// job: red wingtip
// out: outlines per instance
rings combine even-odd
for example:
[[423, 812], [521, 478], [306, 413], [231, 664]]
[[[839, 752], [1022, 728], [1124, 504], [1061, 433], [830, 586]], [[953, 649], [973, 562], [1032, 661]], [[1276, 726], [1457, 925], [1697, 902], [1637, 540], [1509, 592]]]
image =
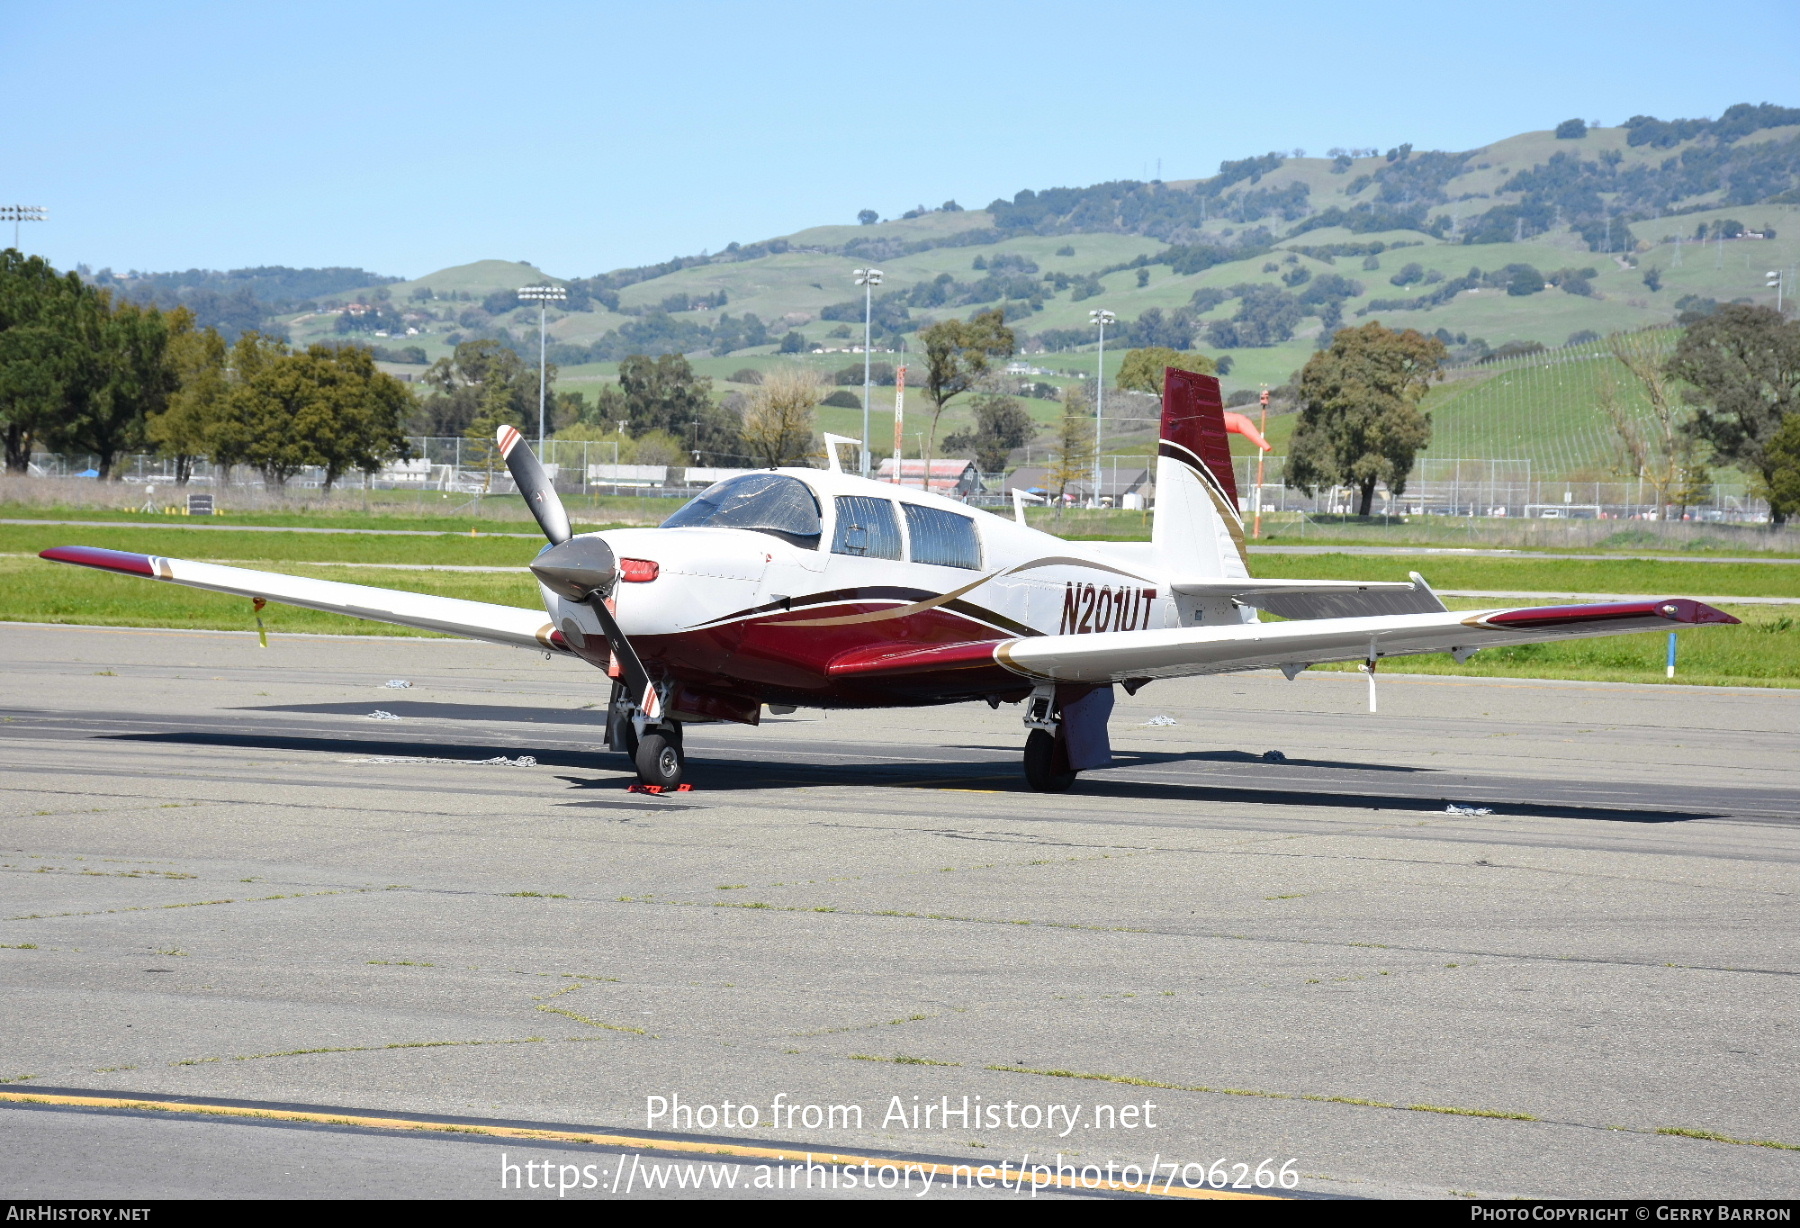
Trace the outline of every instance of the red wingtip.
[[1697, 624], [1739, 624], [1741, 620], [1709, 605], [1690, 599], [1670, 599], [1658, 604], [1663, 616], [1675, 621]]
[[1547, 629], [1579, 624], [1650, 618], [1659, 618], [1682, 624], [1737, 624], [1740, 620], [1711, 606], [1688, 598], [1669, 598], [1650, 601], [1615, 602], [1565, 606], [1527, 607], [1503, 611], [1485, 617], [1481, 621], [1490, 626]]
[[156, 573], [150, 556], [134, 553], [82, 546], [69, 546], [45, 549], [39, 553], [39, 558], [128, 574], [153, 577]]

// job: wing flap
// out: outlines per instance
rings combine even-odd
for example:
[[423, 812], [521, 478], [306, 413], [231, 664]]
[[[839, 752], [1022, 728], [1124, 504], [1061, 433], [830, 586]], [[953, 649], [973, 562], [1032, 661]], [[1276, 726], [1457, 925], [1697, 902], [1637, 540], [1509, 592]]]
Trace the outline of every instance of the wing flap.
[[1242, 579], [1177, 580], [1170, 586], [1176, 594], [1228, 598], [1290, 620], [1311, 620], [1444, 612], [1446, 607], [1420, 578], [1410, 582]]
[[523, 648], [568, 651], [562, 636], [551, 625], [543, 611], [198, 562], [73, 545], [40, 551], [43, 559], [164, 581], [211, 591], [274, 601], [294, 606]]

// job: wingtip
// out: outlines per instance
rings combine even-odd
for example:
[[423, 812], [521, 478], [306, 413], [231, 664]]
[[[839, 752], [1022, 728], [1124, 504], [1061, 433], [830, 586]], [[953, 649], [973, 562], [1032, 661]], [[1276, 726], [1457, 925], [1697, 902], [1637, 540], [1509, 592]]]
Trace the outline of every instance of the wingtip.
[[65, 546], [48, 548], [40, 551], [38, 557], [45, 560], [72, 564], [127, 574], [154, 577], [157, 573], [152, 557], [147, 555], [86, 546]]
[[1671, 599], [1662, 603], [1659, 608], [1663, 615], [1675, 621], [1693, 624], [1739, 625], [1741, 620], [1721, 610], [1701, 602], [1690, 599]]

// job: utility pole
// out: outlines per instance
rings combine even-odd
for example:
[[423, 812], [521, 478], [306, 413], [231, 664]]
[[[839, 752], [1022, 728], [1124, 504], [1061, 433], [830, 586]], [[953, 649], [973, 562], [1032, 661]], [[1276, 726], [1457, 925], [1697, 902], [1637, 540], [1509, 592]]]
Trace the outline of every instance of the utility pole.
[[1101, 444], [1103, 427], [1104, 367], [1104, 348], [1105, 330], [1108, 325], [1116, 322], [1115, 314], [1107, 310], [1090, 310], [1090, 320], [1097, 325], [1099, 334], [1098, 371], [1096, 390], [1096, 401], [1092, 507], [1100, 508], [1101, 475]]
[[546, 333], [547, 305], [550, 301], [566, 301], [567, 293], [563, 287], [554, 285], [541, 285], [520, 288], [516, 294], [522, 302], [536, 302], [540, 307], [540, 386], [537, 443], [537, 450], [540, 460], [543, 454], [546, 429], [547, 375], [546, 357], [547, 349]]
[[11, 220], [14, 224], [15, 232], [13, 248], [22, 252], [20, 245], [20, 222], [41, 222], [47, 220], [47, 208], [40, 206], [31, 206], [14, 205], [0, 207], [0, 221]]
[[860, 474], [865, 480], [871, 476], [871, 452], [870, 415], [872, 390], [871, 371], [872, 289], [882, 283], [883, 273], [877, 269], [855, 269], [854, 274], [856, 284], [863, 286], [865, 290], [865, 329], [864, 360], [865, 374], [862, 403], [862, 444]]

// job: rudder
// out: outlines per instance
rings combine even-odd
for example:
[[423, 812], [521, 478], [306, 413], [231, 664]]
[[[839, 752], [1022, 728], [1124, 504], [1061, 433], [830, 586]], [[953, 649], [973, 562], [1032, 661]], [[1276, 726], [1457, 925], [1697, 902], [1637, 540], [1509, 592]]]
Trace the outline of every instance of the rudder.
[[1156, 473], [1156, 499], [1151, 542], [1166, 572], [1198, 578], [1238, 579], [1250, 575], [1220, 384], [1214, 376], [1167, 367]]

